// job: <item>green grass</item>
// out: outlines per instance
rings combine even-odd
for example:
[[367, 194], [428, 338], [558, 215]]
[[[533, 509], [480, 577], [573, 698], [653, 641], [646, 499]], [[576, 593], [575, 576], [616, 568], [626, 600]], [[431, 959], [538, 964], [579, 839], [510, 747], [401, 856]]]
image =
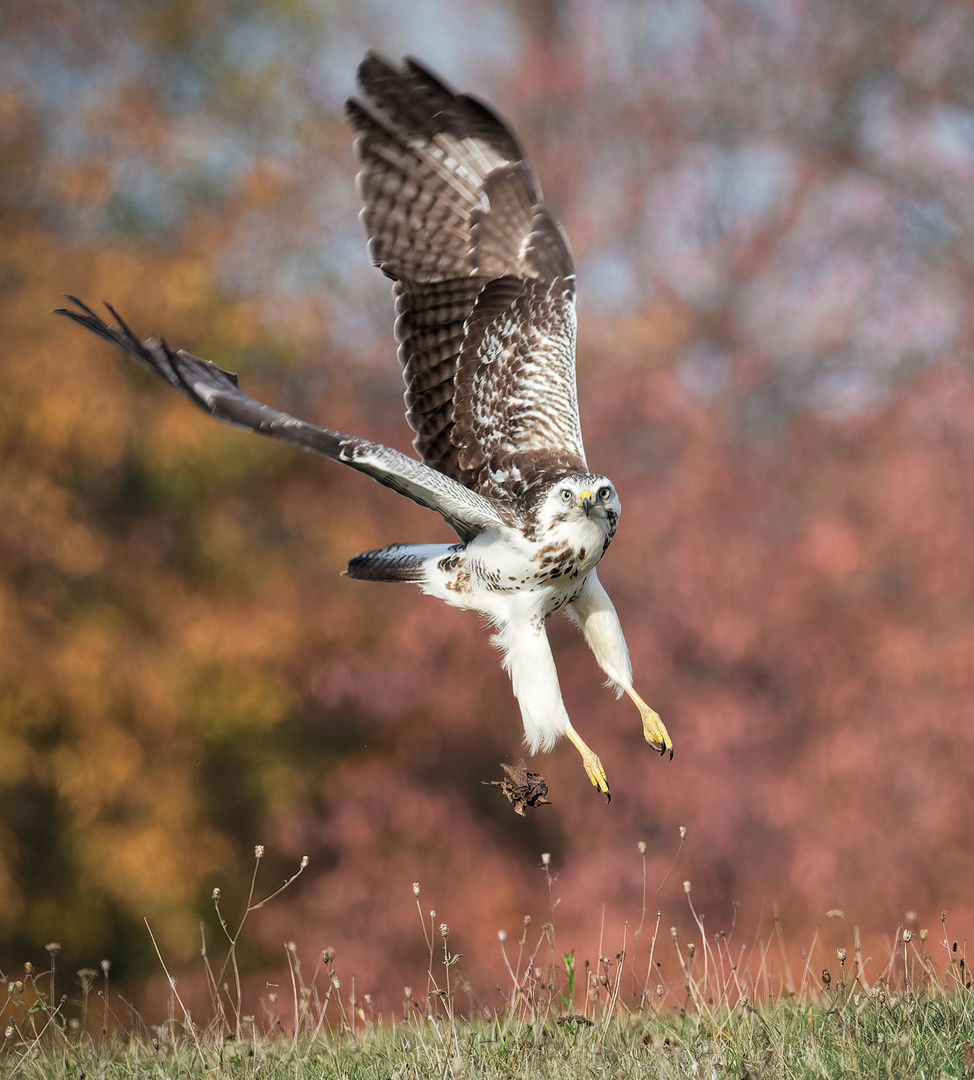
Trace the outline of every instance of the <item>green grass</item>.
[[[286, 946], [289, 992], [260, 999], [261, 1018], [246, 1012], [236, 952], [248, 916], [288, 887], [306, 866], [264, 899], [254, 899], [263, 848], [258, 847], [250, 894], [241, 919], [231, 926], [221, 908], [220, 890], [213, 890], [214, 911], [224, 944], [220, 959], [204, 948], [201, 967], [211, 1006], [205, 1023], [193, 1022], [172, 979], [167, 1019], [151, 1027], [109, 986], [109, 967], [76, 973], [73, 996], [59, 992], [65, 974], [56, 969], [58, 946], [49, 945], [50, 968], [39, 973], [28, 963], [22, 979], [6, 979], [0, 1074], [39, 1080], [58, 1078], [331, 1078], [464, 1080], [693, 1077], [743, 1080], [931, 1078], [974, 1078], [974, 1000], [964, 950], [947, 932], [946, 913], [934, 937], [909, 912], [878, 960], [864, 954], [857, 926], [847, 947], [824, 950], [817, 932], [793, 973], [780, 921], [776, 916], [770, 934], [747, 948], [733, 942], [735, 932], [707, 935], [692, 903], [690, 883], [683, 886], [698, 940], [682, 941], [676, 929], [663, 930], [661, 913], [646, 919], [645, 900], [637, 931], [612, 955], [584, 961], [558, 947], [552, 921], [535, 928], [526, 917], [518, 941], [498, 934], [505, 999], [496, 1007], [474, 1001], [450, 946], [450, 929], [422, 911], [418, 884], [412, 889], [429, 956], [425, 988], [421, 993], [405, 987], [401, 1003], [382, 1015], [368, 994], [360, 1000], [342, 984], [331, 948], [323, 950], [306, 976], [294, 945]], [[842, 912], [830, 912], [832, 939], [841, 939]], [[557, 907], [548, 861], [543, 859], [552, 915]]]
[[306, 1077], [339, 1078], [473, 1077], [492, 1078], [662, 1077], [805, 1078], [939, 1078], [971, 1076], [971, 1016], [967, 994], [938, 999], [919, 992], [898, 997], [879, 992], [852, 994], [830, 1005], [783, 1001], [759, 1007], [703, 1013], [623, 1013], [595, 1023], [550, 1018], [530, 1023], [518, 1017], [501, 1016], [490, 1022], [419, 1016], [407, 1023], [330, 1032], [315, 1039], [277, 1035], [242, 1040], [208, 1040], [197, 1045], [193, 1038], [92, 1041], [86, 1038], [8, 1052], [5, 1068], [25, 1078], [78, 1077]]

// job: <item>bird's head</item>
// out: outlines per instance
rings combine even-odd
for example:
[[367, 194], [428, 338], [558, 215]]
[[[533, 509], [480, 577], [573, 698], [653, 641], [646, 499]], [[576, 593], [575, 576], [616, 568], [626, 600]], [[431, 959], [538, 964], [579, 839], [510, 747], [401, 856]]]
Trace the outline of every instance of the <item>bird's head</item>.
[[619, 497], [612, 483], [602, 475], [573, 473], [559, 479], [549, 489], [542, 508], [542, 515], [552, 526], [563, 525], [570, 527], [593, 527], [601, 532], [610, 539], [616, 529], [621, 509]]

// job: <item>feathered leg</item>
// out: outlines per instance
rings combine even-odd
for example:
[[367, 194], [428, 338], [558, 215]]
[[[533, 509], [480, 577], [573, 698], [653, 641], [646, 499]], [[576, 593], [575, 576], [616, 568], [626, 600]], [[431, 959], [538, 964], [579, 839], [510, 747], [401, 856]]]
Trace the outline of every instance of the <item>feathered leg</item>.
[[492, 640], [504, 653], [503, 663], [511, 678], [513, 689], [521, 710], [527, 745], [532, 753], [550, 749], [563, 733], [579, 751], [586, 772], [593, 785], [608, 798], [610, 794], [605, 772], [598, 757], [581, 738], [571, 724], [562, 700], [557, 673], [544, 626], [536, 617], [513, 618], [501, 626]]
[[614, 605], [593, 570], [586, 579], [581, 593], [566, 610], [581, 629], [600, 666], [619, 691], [624, 691], [639, 709], [645, 740], [662, 755], [673, 755], [672, 741], [658, 713], [645, 703], [632, 687], [632, 673], [628, 650]]

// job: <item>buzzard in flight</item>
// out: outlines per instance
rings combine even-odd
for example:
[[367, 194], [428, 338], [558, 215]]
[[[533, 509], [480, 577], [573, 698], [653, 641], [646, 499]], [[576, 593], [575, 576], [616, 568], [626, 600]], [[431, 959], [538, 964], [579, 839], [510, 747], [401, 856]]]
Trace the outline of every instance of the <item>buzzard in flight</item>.
[[451, 605], [479, 613], [490, 620], [521, 710], [529, 750], [549, 750], [563, 734], [575, 745], [593, 786], [609, 796], [605, 770], [568, 719], [545, 629], [546, 619], [562, 609], [578, 624], [611, 686], [629, 696], [639, 709], [645, 738], [659, 753], [672, 755], [672, 742], [659, 716], [633, 690], [628, 650], [614, 606], [595, 573], [619, 522], [620, 501], [612, 482], [587, 466], [579, 424], [575, 377], [575, 270], [565, 234], [546, 209], [537, 177], [514, 134], [488, 105], [453, 90], [414, 59], [398, 67], [370, 52], [357, 71], [361, 98], [348, 101], [345, 115], [355, 131], [364, 224], [373, 261], [394, 283], [398, 353], [404, 370], [406, 414], [421, 461], [375, 442], [310, 424], [257, 401], [240, 390], [235, 375], [157, 339], [139, 340], [110, 305], [112, 326], [72, 296], [76, 310], [58, 310], [144, 363], [214, 417], [340, 461], [442, 515], [459, 536], [456, 544], [399, 544], [357, 555], [347, 565], [350, 578], [411, 583]]

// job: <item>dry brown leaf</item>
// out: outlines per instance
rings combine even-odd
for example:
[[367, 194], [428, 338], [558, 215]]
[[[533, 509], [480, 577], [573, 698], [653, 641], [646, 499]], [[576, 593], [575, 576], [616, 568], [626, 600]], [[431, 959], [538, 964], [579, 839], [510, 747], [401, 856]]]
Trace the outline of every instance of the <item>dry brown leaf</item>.
[[548, 786], [544, 777], [528, 770], [525, 762], [522, 758], [514, 767], [501, 762], [501, 767], [507, 775], [505, 779], [494, 781], [484, 781], [485, 786], [499, 787], [511, 803], [516, 813], [521, 816], [525, 816], [525, 807], [536, 807], [550, 804], [550, 800], [546, 797], [548, 793]]

